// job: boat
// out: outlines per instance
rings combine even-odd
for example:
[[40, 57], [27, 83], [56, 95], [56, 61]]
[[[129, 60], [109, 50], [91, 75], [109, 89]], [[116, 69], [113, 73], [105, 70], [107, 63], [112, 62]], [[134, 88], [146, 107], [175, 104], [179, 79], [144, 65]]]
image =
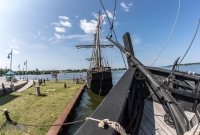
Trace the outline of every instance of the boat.
[[102, 52], [102, 48], [112, 48], [115, 46], [113, 45], [102, 45], [100, 41], [100, 31], [101, 27], [100, 22], [101, 18], [100, 17], [100, 11], [99, 13], [99, 17], [96, 32], [94, 35], [94, 45], [81, 45], [75, 46], [78, 48], [76, 49], [85, 48], [93, 48], [92, 57], [93, 58], [87, 58], [86, 60], [90, 61], [90, 66], [88, 70], [87, 71], [87, 88], [89, 89], [96, 94], [102, 95], [106, 95], [110, 91], [113, 86], [112, 81], [112, 73], [111, 68], [108, 63], [108, 62], [105, 58], [104, 54]]
[[199, 124], [200, 120], [200, 76], [176, 70], [178, 60], [175, 61], [171, 71], [159, 68], [144, 66], [134, 55], [131, 39], [129, 33], [125, 33], [123, 37], [125, 48], [115, 41], [108, 37], [106, 38], [116, 46], [126, 55], [129, 68], [124, 74], [118, 82], [107, 95], [98, 107], [87, 119], [81, 127], [76, 131], [74, 135], [119, 135], [117, 134], [126, 135], [158, 135], [171, 135], [176, 134], [178, 135], [199, 134], [200, 130]]

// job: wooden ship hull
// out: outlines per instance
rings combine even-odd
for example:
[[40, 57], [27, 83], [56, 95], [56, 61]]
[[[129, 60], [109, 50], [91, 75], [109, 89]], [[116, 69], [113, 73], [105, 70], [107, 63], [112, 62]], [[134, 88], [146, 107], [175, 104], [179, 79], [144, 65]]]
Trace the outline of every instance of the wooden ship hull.
[[[146, 67], [135, 58], [133, 52], [130, 36], [127, 32], [123, 37], [124, 39], [125, 49], [120, 49], [123, 53], [130, 52], [127, 58], [129, 64], [129, 68], [100, 104], [90, 117], [96, 119], [101, 120], [108, 119], [115, 122], [119, 123], [127, 134], [134, 135], [171, 135], [176, 134], [181, 135], [187, 132], [195, 132], [194, 128], [198, 125], [200, 118], [199, 112], [200, 110], [199, 104], [200, 106], [200, 81], [198, 76], [193, 75], [182, 72], [176, 71], [172, 71], [151, 67]], [[73, 134], [76, 135], [118, 135], [119, 133], [108, 125], [103, 128], [98, 127], [99, 122], [89, 119]], [[196, 131], [199, 131], [198, 126]]]
[[106, 95], [110, 91], [113, 86], [112, 81], [112, 75], [111, 68], [109, 67], [104, 67], [103, 71], [99, 71], [95, 68], [91, 68], [93, 69], [91, 71], [87, 73], [87, 86], [90, 90], [96, 94], [102, 95]]

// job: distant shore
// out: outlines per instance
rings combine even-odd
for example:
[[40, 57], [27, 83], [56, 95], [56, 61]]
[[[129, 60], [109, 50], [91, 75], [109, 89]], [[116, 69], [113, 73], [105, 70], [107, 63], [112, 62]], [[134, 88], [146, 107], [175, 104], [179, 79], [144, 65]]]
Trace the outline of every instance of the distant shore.
[[[188, 63], [180, 64], [180, 66], [184, 66], [193, 65], [200, 65], [200, 62], [195, 62], [197, 63]], [[165, 67], [172, 67], [174, 65], [169, 65], [167, 66], [162, 66]]]

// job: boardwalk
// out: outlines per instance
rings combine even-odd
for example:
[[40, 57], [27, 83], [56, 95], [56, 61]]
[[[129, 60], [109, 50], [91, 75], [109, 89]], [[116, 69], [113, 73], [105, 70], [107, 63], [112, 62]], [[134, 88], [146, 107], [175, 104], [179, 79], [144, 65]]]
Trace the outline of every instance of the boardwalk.
[[32, 87], [33, 83], [33, 80], [29, 80], [27, 84], [18, 90], [16, 91], [19, 92], [20, 92], [29, 88]]
[[[0, 91], [2, 88], [2, 84], [3, 82], [6, 88], [10, 88], [10, 82], [5, 81], [5, 79], [0, 78]], [[24, 90], [32, 86], [33, 82], [33, 80], [29, 80], [29, 82], [24, 86], [18, 90], [17, 91], [19, 92]], [[19, 79], [17, 82], [13, 82], [13, 85], [16, 86], [20, 85], [26, 82], [26, 80]]]

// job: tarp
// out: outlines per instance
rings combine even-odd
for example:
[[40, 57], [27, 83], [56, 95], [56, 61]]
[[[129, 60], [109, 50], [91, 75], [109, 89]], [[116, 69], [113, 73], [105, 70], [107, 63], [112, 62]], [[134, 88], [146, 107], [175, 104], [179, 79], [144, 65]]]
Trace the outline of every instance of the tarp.
[[7, 72], [6, 75], [7, 76], [13, 76], [14, 75], [14, 71], [13, 73], [11, 70]]

